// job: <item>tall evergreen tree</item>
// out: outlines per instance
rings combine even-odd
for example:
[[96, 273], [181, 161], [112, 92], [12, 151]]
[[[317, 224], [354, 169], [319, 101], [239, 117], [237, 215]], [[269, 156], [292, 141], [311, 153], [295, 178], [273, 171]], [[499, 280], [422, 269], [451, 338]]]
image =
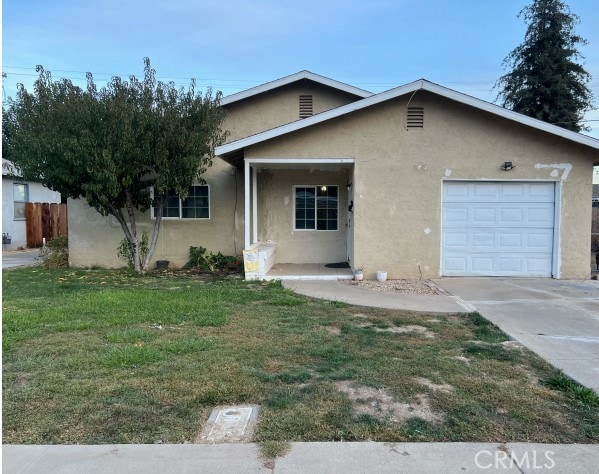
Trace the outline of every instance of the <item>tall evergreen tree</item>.
[[592, 108], [593, 95], [587, 85], [592, 76], [578, 63], [582, 58], [577, 48], [581, 45], [585, 45], [586, 41], [574, 32], [574, 27], [579, 21], [579, 17], [571, 12], [568, 6], [560, 0], [533, 0], [532, 4], [524, 8], [518, 16], [524, 18], [528, 25], [523, 43], [514, 49], [504, 60], [503, 66], [512, 70], [500, 78], [496, 85], [500, 90], [498, 98], [502, 100], [502, 105], [515, 111], [578, 132], [586, 128], [582, 124], [584, 113]]

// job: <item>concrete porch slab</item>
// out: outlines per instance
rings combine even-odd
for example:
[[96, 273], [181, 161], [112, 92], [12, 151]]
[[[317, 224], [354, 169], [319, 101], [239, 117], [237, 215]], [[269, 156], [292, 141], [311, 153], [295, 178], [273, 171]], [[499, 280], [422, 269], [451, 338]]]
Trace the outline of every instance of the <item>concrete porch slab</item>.
[[330, 268], [325, 266], [325, 264], [294, 264], [286, 263], [284, 264], [275, 264], [268, 272], [264, 278], [266, 280], [328, 280], [353, 279], [353, 274], [350, 268]]

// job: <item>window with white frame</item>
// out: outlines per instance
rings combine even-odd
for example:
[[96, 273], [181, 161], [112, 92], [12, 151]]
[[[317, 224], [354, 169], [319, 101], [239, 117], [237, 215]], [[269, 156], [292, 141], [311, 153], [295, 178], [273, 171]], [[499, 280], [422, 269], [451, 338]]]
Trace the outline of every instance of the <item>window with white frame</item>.
[[[173, 190], [169, 190], [163, 212], [163, 218], [168, 219], [210, 219], [210, 190], [208, 185], [194, 185], [189, 188], [187, 199], [182, 199]], [[155, 206], [152, 210], [152, 218], [155, 218], [156, 212]]]
[[294, 230], [338, 231], [338, 211], [339, 207], [338, 198], [338, 186], [334, 185], [320, 185], [316, 186], [294, 186], [295, 207], [294, 208]]
[[13, 191], [14, 213], [14, 220], [26, 220], [26, 204], [29, 200], [29, 189], [28, 184], [24, 183], [13, 183]]

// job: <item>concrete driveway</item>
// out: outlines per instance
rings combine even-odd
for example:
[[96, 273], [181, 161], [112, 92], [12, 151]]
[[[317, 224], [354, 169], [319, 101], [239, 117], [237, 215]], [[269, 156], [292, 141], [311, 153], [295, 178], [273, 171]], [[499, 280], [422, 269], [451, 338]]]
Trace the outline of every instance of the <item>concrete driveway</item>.
[[8, 251], [2, 253], [2, 269], [25, 266], [31, 266], [40, 263], [39, 257], [39, 253], [40, 249], [29, 249], [31, 250], [17, 251]]
[[445, 278], [435, 281], [436, 284], [469, 304], [513, 338], [532, 350], [576, 381], [599, 392], [599, 281], [589, 280], [573, 280], [497, 278]]

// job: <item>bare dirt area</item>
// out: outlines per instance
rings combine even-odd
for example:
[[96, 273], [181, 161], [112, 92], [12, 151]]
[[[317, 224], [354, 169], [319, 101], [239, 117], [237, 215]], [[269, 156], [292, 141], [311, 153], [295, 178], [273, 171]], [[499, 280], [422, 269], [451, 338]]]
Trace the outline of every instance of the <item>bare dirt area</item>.
[[413, 280], [400, 279], [396, 280], [388, 280], [381, 282], [374, 280], [366, 280], [360, 281], [346, 280], [344, 283], [360, 288], [385, 292], [391, 292], [403, 294], [432, 295], [442, 294], [441, 290], [432, 282], [428, 280]]
[[413, 403], [405, 403], [397, 402], [386, 390], [363, 386], [354, 386], [350, 381], [342, 381], [335, 384], [338, 390], [346, 394], [352, 402], [357, 413], [370, 415], [378, 419], [398, 423], [413, 417], [417, 417], [430, 422], [440, 422], [442, 419], [441, 415], [432, 410], [427, 396], [423, 394], [417, 394]]

